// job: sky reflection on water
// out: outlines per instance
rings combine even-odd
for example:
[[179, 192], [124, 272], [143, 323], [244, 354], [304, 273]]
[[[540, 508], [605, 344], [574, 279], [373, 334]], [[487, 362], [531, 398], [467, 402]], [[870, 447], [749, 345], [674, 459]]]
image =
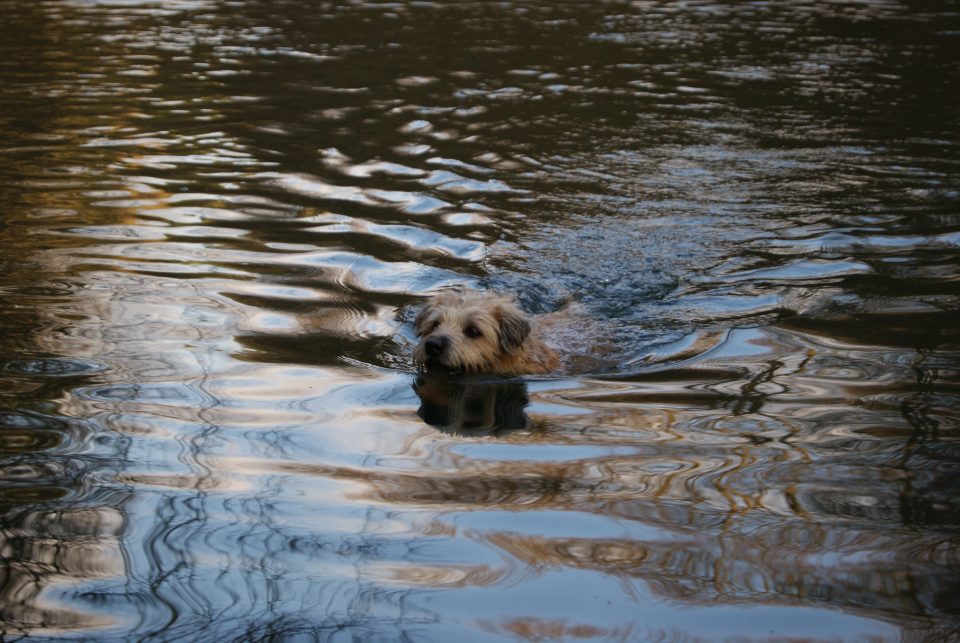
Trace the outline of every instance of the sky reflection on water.
[[[952, 4], [479, 3], [97, 2], [0, 2], [0, 245], [0, 543], [2, 634], [106, 640], [486, 640], [785, 640], [947, 640], [958, 632], [958, 383], [957, 264], [960, 149]], [[596, 321], [598, 356], [550, 378], [438, 380], [412, 372], [410, 320], [425, 295], [456, 283], [513, 291], [530, 311], [550, 312], [572, 298]]]

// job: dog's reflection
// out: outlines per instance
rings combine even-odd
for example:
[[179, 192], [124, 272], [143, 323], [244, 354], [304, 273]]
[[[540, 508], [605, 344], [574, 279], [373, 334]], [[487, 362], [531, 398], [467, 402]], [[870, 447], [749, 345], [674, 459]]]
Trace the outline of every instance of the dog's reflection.
[[449, 377], [426, 375], [419, 375], [412, 386], [422, 402], [416, 414], [426, 423], [446, 432], [467, 435], [496, 435], [511, 431], [529, 428], [532, 422], [524, 411], [529, 402], [525, 383]]

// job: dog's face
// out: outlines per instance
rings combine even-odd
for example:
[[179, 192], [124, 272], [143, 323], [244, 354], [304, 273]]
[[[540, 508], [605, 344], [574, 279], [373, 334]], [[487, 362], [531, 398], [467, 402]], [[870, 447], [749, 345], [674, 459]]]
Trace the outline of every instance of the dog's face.
[[531, 333], [531, 323], [525, 314], [509, 299], [491, 294], [464, 290], [443, 292], [429, 301], [415, 320], [415, 331], [420, 340], [413, 353], [416, 362], [428, 370], [441, 370], [477, 373], [482, 372], [505, 372], [511, 356]]

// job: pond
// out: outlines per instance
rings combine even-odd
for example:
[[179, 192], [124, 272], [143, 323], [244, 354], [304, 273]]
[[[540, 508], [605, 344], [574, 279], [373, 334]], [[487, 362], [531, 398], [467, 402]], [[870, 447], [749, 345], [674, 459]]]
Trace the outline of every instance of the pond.
[[[946, 640], [960, 632], [960, 131], [957, 8], [955, 2], [529, 2], [425, 1], [315, 3], [259, 0], [0, 0], [0, 573], [1, 635], [110, 641], [283, 640]], [[518, 378], [420, 376], [412, 362], [413, 318], [429, 296], [454, 285], [511, 293], [530, 314], [575, 307], [583, 316], [565, 329], [586, 345], [573, 369]]]

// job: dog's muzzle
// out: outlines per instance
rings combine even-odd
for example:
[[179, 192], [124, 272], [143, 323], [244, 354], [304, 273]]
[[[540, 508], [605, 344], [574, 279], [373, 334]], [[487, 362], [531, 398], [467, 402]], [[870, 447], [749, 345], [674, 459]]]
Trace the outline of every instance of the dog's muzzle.
[[448, 354], [448, 350], [450, 343], [449, 338], [442, 336], [428, 338], [423, 344], [423, 351], [425, 356], [424, 365], [428, 370], [442, 370], [446, 369], [445, 360]]

